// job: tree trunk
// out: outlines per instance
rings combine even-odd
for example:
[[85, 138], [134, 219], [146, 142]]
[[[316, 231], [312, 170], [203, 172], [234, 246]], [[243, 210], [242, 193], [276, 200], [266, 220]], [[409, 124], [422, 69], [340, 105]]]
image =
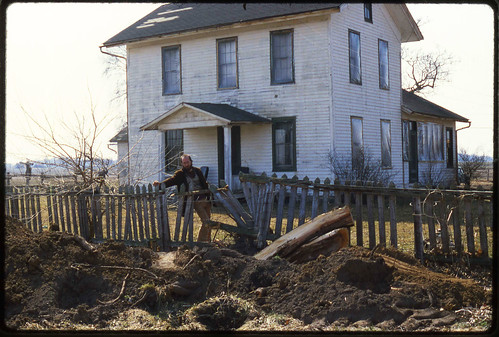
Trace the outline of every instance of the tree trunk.
[[348, 206], [347, 206], [320, 215], [298, 227], [286, 234], [282, 236], [270, 245], [265, 248], [254, 256], [256, 259], [263, 260], [269, 259], [276, 255], [285, 256], [290, 254], [301, 245], [320, 235], [327, 233], [335, 229], [343, 227], [350, 227], [354, 225], [353, 219]]

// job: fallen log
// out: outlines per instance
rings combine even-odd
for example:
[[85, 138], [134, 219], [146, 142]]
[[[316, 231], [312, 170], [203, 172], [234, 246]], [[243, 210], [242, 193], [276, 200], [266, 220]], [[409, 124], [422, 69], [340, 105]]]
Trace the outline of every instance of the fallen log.
[[320, 255], [328, 256], [332, 253], [335, 252], [348, 245], [349, 241], [349, 232], [347, 228], [340, 228], [334, 230], [300, 246], [290, 254], [282, 257], [291, 262], [298, 263], [303, 263], [314, 260]]
[[329, 212], [321, 214], [284, 235], [279, 238], [271, 244], [256, 254], [254, 257], [260, 260], [266, 260], [276, 255], [285, 256], [290, 254], [301, 245], [319, 236], [338, 228], [346, 227], [350, 227], [354, 225], [353, 219], [348, 206], [333, 210]]

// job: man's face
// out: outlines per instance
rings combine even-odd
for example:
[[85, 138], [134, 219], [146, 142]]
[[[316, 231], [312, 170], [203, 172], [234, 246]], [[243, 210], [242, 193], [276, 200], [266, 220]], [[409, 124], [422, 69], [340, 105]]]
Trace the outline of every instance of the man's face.
[[192, 163], [190, 159], [188, 158], [190, 157], [184, 157], [182, 160], [182, 164], [183, 168], [188, 170], [192, 167]]

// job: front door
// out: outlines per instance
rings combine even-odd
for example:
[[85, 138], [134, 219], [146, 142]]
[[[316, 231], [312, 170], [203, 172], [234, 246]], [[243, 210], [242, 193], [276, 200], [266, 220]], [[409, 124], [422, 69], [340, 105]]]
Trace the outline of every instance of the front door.
[[[232, 170], [232, 174], [238, 174], [241, 166], [241, 139], [240, 126], [231, 126], [231, 144]], [[217, 127], [217, 142], [218, 164], [218, 181], [223, 180], [225, 175], [224, 162], [224, 136], [223, 127]]]
[[409, 183], [414, 183], [418, 181], [418, 147], [417, 140], [418, 142], [417, 131], [417, 122], [410, 122], [409, 127]]

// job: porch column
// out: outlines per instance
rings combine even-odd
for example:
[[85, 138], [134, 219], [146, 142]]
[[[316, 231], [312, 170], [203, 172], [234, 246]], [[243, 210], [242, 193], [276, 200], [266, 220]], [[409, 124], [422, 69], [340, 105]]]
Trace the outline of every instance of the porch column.
[[223, 125], [224, 137], [224, 179], [230, 188], [231, 186], [232, 188], [232, 161], [231, 154], [232, 154], [231, 147], [232, 149], [231, 142], [232, 144], [231, 135], [231, 126], [229, 125], [225, 125], [224, 127]]

